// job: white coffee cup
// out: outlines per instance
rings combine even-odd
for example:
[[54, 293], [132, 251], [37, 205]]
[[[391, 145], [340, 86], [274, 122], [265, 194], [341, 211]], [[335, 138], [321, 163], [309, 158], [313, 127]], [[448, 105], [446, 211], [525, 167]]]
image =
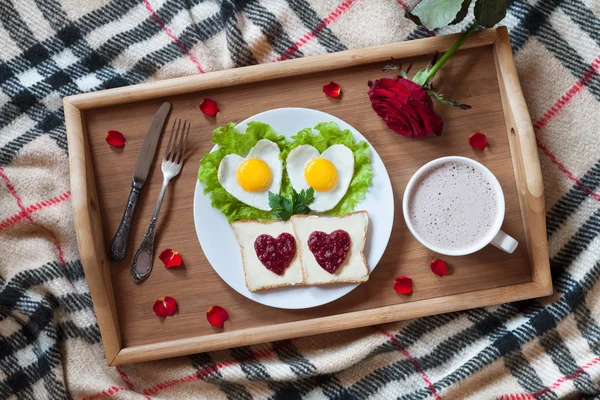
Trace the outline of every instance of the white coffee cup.
[[[403, 200], [403, 213], [405, 221], [409, 230], [416, 239], [426, 247], [435, 252], [443, 255], [456, 256], [471, 254], [490, 244], [508, 253], [513, 253], [517, 247], [518, 243], [515, 239], [505, 233], [500, 229], [504, 219], [505, 213], [505, 204], [503, 192], [499, 182], [489, 169], [478, 162], [465, 157], [455, 156], [437, 158], [429, 162], [418, 169], [409, 181], [405, 190]], [[498, 204], [498, 210], [492, 223], [491, 227], [481, 239], [472, 244], [467, 247], [458, 249], [445, 249], [431, 243], [422, 237], [411, 222], [409, 206], [411, 195], [419, 178], [432, 169], [441, 164], [449, 162], [464, 163], [476, 169], [486, 177], [490, 184], [491, 188], [495, 191]]]

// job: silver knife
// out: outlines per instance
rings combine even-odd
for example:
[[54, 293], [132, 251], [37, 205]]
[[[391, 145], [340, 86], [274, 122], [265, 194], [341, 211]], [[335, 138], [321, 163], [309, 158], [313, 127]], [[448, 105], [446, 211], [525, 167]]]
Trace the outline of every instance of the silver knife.
[[113, 239], [109, 253], [109, 257], [110, 261], [113, 265], [119, 263], [125, 256], [127, 249], [128, 239], [133, 215], [140, 192], [146, 180], [154, 158], [161, 133], [171, 107], [171, 103], [165, 102], [155, 114], [141, 146], [134, 170], [132, 182], [132, 188], [128, 199], [126, 208], [120, 224]]

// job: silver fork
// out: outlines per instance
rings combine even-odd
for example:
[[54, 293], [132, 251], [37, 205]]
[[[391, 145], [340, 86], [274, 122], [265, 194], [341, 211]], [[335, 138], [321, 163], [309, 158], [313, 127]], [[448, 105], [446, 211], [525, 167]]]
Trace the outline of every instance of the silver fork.
[[184, 120], [183, 127], [181, 127], [181, 119], [175, 119], [169, 140], [162, 163], [163, 183], [158, 198], [149, 226], [141, 243], [135, 254], [130, 269], [131, 278], [136, 282], [141, 282], [149, 276], [152, 270], [154, 238], [157, 223], [157, 219], [165, 192], [171, 179], [180, 173], [185, 156], [186, 146], [191, 124]]

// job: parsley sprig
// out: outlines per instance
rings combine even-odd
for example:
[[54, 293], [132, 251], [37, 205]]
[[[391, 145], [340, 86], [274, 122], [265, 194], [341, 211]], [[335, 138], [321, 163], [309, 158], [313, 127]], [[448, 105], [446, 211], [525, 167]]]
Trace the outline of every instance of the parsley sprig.
[[299, 193], [292, 188], [292, 198], [291, 200], [281, 195], [270, 192], [268, 194], [269, 202], [269, 206], [272, 207], [272, 211], [276, 217], [287, 221], [292, 215], [299, 214], [307, 214], [311, 211], [308, 205], [314, 201], [314, 189], [310, 188], [307, 190], [303, 190]]

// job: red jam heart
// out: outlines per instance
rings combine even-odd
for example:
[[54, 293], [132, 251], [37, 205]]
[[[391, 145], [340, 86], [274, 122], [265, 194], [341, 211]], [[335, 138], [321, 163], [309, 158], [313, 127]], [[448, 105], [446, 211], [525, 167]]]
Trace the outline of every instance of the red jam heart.
[[254, 243], [254, 247], [257, 255], [262, 264], [269, 270], [281, 276], [284, 272], [291, 262], [296, 252], [296, 244], [295, 239], [290, 233], [282, 233], [276, 238], [275, 238], [267, 234], [263, 234], [257, 237]]
[[344, 262], [350, 249], [350, 236], [345, 230], [337, 230], [328, 235], [321, 231], [315, 231], [310, 234], [308, 240], [308, 246], [310, 250], [314, 255], [316, 260], [321, 267], [331, 274], [334, 274]]

